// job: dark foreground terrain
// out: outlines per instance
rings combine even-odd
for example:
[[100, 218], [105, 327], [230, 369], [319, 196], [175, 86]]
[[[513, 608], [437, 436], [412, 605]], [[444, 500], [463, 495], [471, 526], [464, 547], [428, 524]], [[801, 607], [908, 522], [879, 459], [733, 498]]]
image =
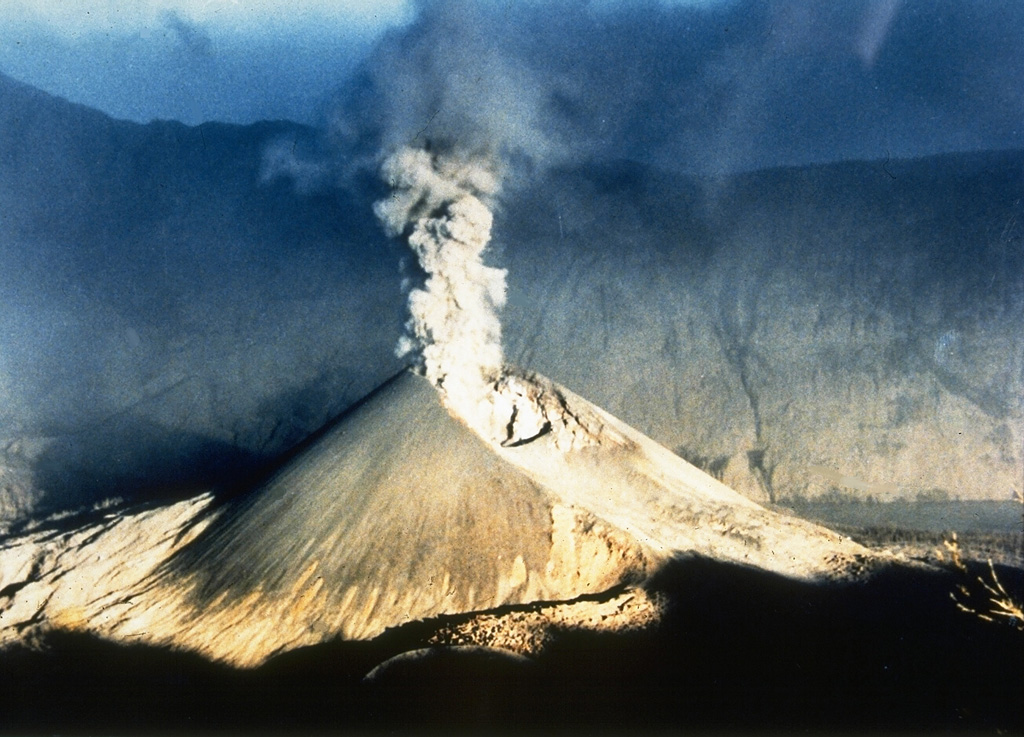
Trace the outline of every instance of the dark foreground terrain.
[[[149, 647], [117, 645], [73, 633], [52, 633], [32, 647], [19, 647], [0, 654], [0, 731], [7, 734], [200, 732], [271, 733], [408, 728], [569, 731], [687, 729], [736, 731], [801, 730], [1020, 732], [1024, 727], [1024, 632], [1008, 624], [992, 624], [957, 609], [949, 594], [959, 584], [975, 579], [953, 572], [893, 567], [857, 584], [815, 586], [740, 567], [692, 557], [679, 559], [654, 578], [648, 588], [668, 597], [667, 615], [654, 631], [610, 635], [555, 629], [549, 647], [532, 659], [475, 649], [435, 649], [424, 657], [400, 659], [364, 679], [380, 662], [421, 646], [441, 622], [416, 623], [389, 631], [372, 642], [336, 642], [286, 653], [251, 671], [234, 670], [192, 655]], [[995, 572], [1019, 602], [1024, 586], [1024, 570], [1002, 566]]]

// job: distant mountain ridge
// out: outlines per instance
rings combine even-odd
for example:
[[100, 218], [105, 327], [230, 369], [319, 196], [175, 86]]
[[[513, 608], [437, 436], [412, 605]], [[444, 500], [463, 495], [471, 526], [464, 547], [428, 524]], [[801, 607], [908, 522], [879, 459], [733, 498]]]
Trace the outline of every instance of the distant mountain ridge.
[[947, 155], [906, 162], [856, 162], [755, 172], [720, 181], [685, 180], [627, 164], [587, 175], [556, 172], [520, 205], [510, 205], [505, 222], [531, 222], [526, 236], [498, 235], [508, 246], [511, 291], [505, 324], [510, 356], [572, 387], [749, 494], [778, 497], [826, 492], [840, 475], [886, 499], [941, 488], [952, 497], [1008, 498], [1021, 483], [1023, 345], [1014, 325], [1024, 320], [1024, 208], [1024, 151]]
[[[682, 177], [629, 162], [604, 162], [536, 172], [529, 182], [508, 189], [497, 212], [494, 263], [509, 269], [509, 304], [502, 319], [509, 362], [540, 371], [599, 404], [750, 496], [762, 499], [822, 493], [842, 478], [901, 497], [941, 488], [952, 498], [1005, 498], [1021, 485], [1024, 291], [1024, 152], [1010, 151], [770, 170], [714, 180]], [[330, 188], [332, 165], [311, 129], [281, 121], [247, 126], [119, 122], [0, 77], [0, 407], [0, 507], [57, 509], [111, 496], [139, 498], [227, 482], [290, 447], [401, 367], [392, 352], [403, 322], [401, 247], [383, 238], [370, 204], [382, 192], [371, 176]], [[294, 150], [301, 161], [325, 167], [321, 187], [298, 188], [284, 176], [264, 178], [267, 152]]]
[[353, 207], [333, 191], [299, 196], [288, 181], [263, 179], [264, 153], [282, 140], [301, 151], [313, 132], [292, 123], [186, 126], [170, 121], [143, 125], [116, 120], [3, 78], [0, 82], [0, 332], [1, 446], [15, 443], [5, 466], [14, 480], [0, 486], [0, 497], [45, 495], [57, 508], [108, 496], [147, 494], [219, 480], [289, 447], [401, 367], [392, 353], [402, 309], [393, 248], [378, 230], [368, 200]]

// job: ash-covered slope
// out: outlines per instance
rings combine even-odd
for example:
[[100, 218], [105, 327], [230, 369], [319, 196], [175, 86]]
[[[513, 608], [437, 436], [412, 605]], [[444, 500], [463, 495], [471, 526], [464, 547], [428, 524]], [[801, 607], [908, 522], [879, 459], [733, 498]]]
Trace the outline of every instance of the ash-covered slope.
[[[862, 548], [822, 528], [764, 510], [582, 399], [539, 378], [517, 378], [546, 408], [547, 430], [521, 444], [489, 444], [449, 415], [429, 381], [404, 372], [295, 454], [264, 483], [219, 505], [204, 497], [160, 509], [109, 515], [100, 522], [64, 533], [42, 529], [3, 543], [3, 641], [17, 641], [38, 628], [79, 629], [114, 639], [182, 647], [237, 664], [255, 665], [274, 653], [332, 638], [369, 638], [399, 624], [450, 613], [491, 610], [506, 604], [573, 600], [644, 580], [679, 552], [688, 551], [809, 580], [836, 579], [861, 573], [870, 559]], [[578, 440], [566, 446], [567, 432]]]

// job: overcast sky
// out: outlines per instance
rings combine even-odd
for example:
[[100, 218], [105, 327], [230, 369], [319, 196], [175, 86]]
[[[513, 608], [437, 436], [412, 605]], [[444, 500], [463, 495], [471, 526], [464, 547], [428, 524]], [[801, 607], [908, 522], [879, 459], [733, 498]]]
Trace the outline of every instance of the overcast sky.
[[194, 124], [211, 119], [241, 123], [270, 118], [287, 118], [309, 123], [317, 117], [325, 95], [342, 81], [385, 28], [408, 22], [413, 7], [404, 0], [52, 0], [3, 0], [0, 4], [0, 72], [76, 102], [96, 107], [115, 117], [144, 122], [154, 119], [175, 119]]
[[[415, 0], [1, 0], [0, 5], [0, 72], [58, 95], [102, 110], [113, 116], [145, 123], [153, 119], [174, 119], [193, 124], [210, 120], [244, 123], [274, 117], [314, 123], [323, 113], [324, 100], [338, 87], [386, 29], [405, 26], [416, 14]], [[730, 0], [658, 0], [661, 6], [714, 6]], [[599, 12], [620, 6], [620, 0], [592, 0], [590, 5]]]
[[911, 156], [940, 151], [1024, 147], [1024, 4], [1016, 0], [701, 0], [423, 0], [4, 0], [0, 5], [0, 71], [24, 82], [129, 120], [175, 119], [192, 124], [210, 120], [244, 123], [265, 118], [391, 129], [383, 135], [412, 136], [427, 120], [461, 133], [496, 135], [507, 145], [545, 156], [569, 146], [577, 152], [608, 153], [713, 171], [833, 159]]

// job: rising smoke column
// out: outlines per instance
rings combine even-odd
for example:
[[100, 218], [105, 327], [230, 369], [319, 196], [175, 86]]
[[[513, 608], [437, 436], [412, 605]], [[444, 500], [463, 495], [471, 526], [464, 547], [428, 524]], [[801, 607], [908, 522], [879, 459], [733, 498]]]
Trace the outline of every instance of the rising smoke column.
[[422, 371], [440, 392], [447, 409], [487, 441], [513, 447], [550, 433], [555, 446], [564, 450], [597, 442], [596, 437], [568, 409], [563, 396], [552, 386], [503, 365], [500, 313], [506, 298], [506, 270], [485, 265], [482, 259], [490, 241], [493, 218], [489, 205], [499, 190], [500, 172], [495, 157], [440, 152], [405, 147], [385, 159], [381, 174], [393, 189], [390, 197], [375, 203], [374, 211], [391, 237], [403, 235], [427, 276], [421, 288], [411, 289], [408, 300], [410, 317], [396, 351], [400, 356], [416, 353]]
[[490, 241], [493, 218], [489, 205], [499, 189], [500, 173], [492, 158], [484, 154], [440, 153], [404, 147], [385, 159], [381, 173], [392, 189], [391, 196], [374, 204], [375, 212], [390, 236], [404, 235], [427, 277], [422, 287], [412, 289], [408, 299], [410, 317], [397, 349], [399, 355], [417, 353], [424, 375], [439, 389], [447, 407], [485, 437], [491, 435], [491, 392], [502, 373], [503, 360], [499, 312], [506, 300], [505, 270], [485, 265], [482, 259]]

